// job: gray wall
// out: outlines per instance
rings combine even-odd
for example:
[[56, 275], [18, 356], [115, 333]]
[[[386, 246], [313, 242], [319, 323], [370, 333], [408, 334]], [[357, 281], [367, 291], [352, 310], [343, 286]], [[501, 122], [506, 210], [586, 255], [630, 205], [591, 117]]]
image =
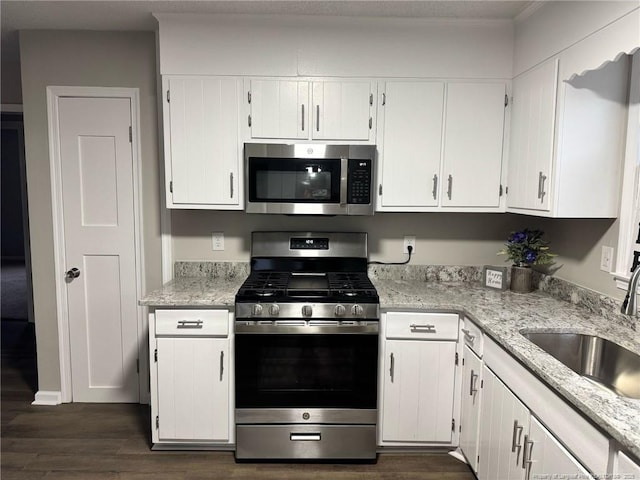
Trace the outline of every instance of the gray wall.
[[39, 390], [60, 391], [58, 336], [56, 309], [52, 219], [46, 93], [46, 86], [76, 86], [131, 87], [140, 88], [140, 95], [143, 209], [143, 224], [145, 259], [144, 272], [148, 289], [156, 288], [161, 282], [160, 228], [159, 223], [158, 132], [157, 122], [155, 34], [151, 32], [22, 31], [20, 35], [23, 104], [24, 112], [29, 214], [33, 276], [34, 308], [36, 331]]
[[[611, 220], [549, 219], [511, 214], [437, 213], [380, 213], [370, 217], [290, 217], [278, 215], [252, 215], [239, 212], [175, 211], [172, 215], [173, 253], [175, 260], [249, 261], [250, 232], [254, 230], [308, 230], [365, 231], [369, 233], [370, 259], [390, 262], [403, 260], [407, 257], [402, 254], [403, 235], [416, 235], [416, 251], [412, 261], [419, 264], [462, 265], [508, 265], [504, 257], [495, 255], [503, 246], [510, 231], [526, 228], [540, 228], [545, 231], [553, 252], [558, 254], [553, 270], [556, 276], [610, 296], [620, 297], [622, 292], [616, 288], [612, 276], [599, 270], [601, 246], [617, 246], [618, 223]], [[225, 232], [225, 251], [212, 251], [211, 232]]]

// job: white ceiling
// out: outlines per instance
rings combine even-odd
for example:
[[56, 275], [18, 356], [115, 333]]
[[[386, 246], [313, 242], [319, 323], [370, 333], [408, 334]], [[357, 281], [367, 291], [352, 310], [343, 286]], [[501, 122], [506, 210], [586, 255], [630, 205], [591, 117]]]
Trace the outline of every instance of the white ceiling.
[[393, 17], [513, 19], [535, 1], [453, 0], [426, 1], [418, 0], [233, 0], [218, 1], [204, 0], [88, 0], [78, 1], [56, 0], [0, 0], [2, 63], [18, 62], [18, 30], [29, 29], [111, 30], [154, 31], [157, 24], [151, 13], [208, 13], [326, 15]]

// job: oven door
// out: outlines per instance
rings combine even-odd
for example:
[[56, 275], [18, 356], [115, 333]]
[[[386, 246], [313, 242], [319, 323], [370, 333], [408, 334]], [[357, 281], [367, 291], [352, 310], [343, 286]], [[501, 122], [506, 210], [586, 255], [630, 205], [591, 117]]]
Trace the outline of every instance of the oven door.
[[263, 411], [267, 409], [309, 410], [324, 411], [338, 409], [352, 409], [375, 410], [377, 406], [378, 333], [285, 334], [235, 333], [236, 409], [247, 409], [246, 413]]

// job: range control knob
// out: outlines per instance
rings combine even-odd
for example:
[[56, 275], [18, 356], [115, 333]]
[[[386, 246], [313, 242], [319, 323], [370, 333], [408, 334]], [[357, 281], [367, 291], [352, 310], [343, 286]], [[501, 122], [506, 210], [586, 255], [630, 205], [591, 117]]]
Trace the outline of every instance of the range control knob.
[[280, 308], [279, 305], [275, 304], [271, 304], [269, 308], [269, 314], [274, 317], [279, 315]]
[[302, 315], [305, 317], [311, 317], [313, 313], [313, 309], [311, 305], [304, 305], [302, 308]]
[[261, 304], [254, 304], [252, 308], [252, 316], [261, 316], [263, 311], [263, 308]]
[[364, 310], [362, 306], [355, 304], [357, 305], [353, 305], [352, 310], [353, 317], [354, 316], [359, 317], [363, 315], [364, 314]]
[[334, 313], [336, 317], [341, 317], [345, 315], [346, 311], [346, 310], [344, 306], [340, 304], [339, 304], [335, 306], [335, 308]]

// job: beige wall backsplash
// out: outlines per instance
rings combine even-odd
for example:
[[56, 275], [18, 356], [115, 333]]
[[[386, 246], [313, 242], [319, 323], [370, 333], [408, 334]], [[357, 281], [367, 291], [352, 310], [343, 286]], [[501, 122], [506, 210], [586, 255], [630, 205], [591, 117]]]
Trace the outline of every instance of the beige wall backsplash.
[[[601, 245], [615, 246], [617, 242], [618, 223], [607, 220], [548, 219], [510, 214], [432, 213], [379, 213], [370, 217], [295, 217], [279, 215], [257, 215], [238, 212], [186, 211], [173, 210], [172, 215], [173, 253], [175, 261], [248, 261], [250, 254], [250, 233], [257, 230], [318, 231], [363, 231], [369, 234], [369, 259], [390, 262], [403, 261], [407, 257], [402, 253], [403, 235], [416, 235], [416, 250], [411, 263], [426, 265], [509, 265], [505, 258], [496, 254], [503, 246], [509, 232], [527, 227], [544, 229], [554, 252], [558, 254], [555, 275], [576, 284], [617, 298], [622, 293], [615, 286], [612, 276], [599, 270]], [[225, 251], [212, 251], [212, 232], [223, 232], [225, 236]]]

